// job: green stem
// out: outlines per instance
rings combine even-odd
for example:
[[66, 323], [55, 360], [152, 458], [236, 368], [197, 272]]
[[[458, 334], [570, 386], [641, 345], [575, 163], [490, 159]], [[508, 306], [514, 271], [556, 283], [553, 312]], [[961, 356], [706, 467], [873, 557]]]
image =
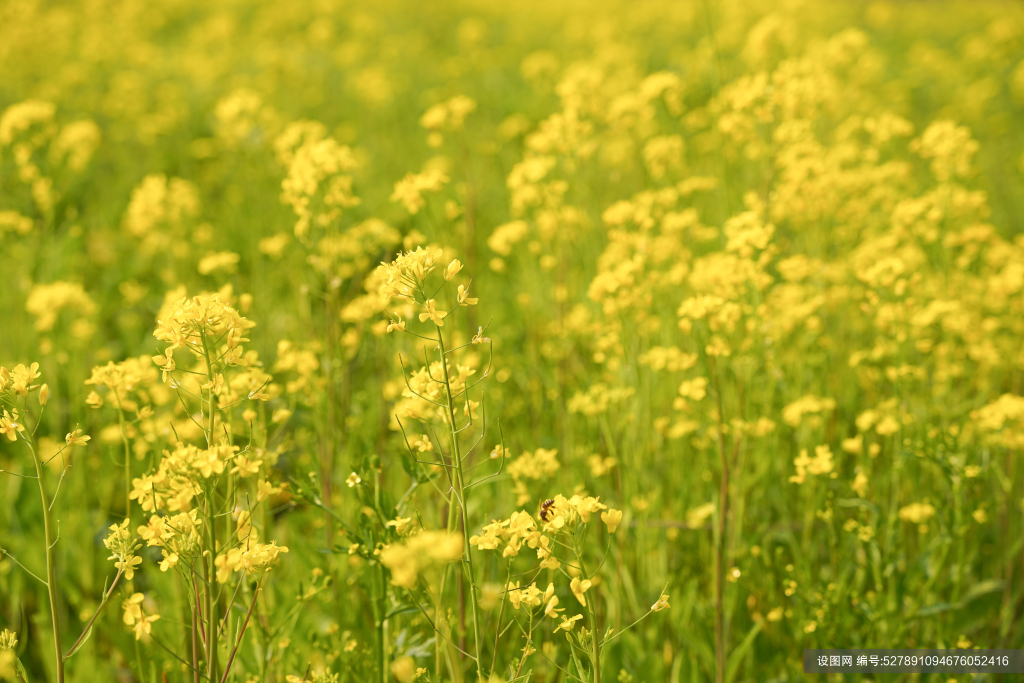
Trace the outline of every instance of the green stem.
[[[471, 548], [469, 541], [469, 526], [465, 494], [465, 484], [461, 453], [455, 419], [455, 409], [444, 342], [440, 327], [435, 325], [438, 335], [438, 341], [446, 388], [446, 398], [452, 442], [452, 456], [456, 471], [456, 482], [459, 495], [457, 496], [461, 511], [466, 562], [466, 572], [470, 589], [474, 634], [474, 642], [477, 670], [477, 680], [483, 681], [481, 666], [481, 641], [479, 625], [477, 590]], [[469, 396], [467, 391], [466, 399], [468, 402]]]
[[[207, 671], [210, 681], [219, 680], [217, 619], [215, 614], [213, 594], [216, 577], [216, 557], [217, 551], [214, 500], [215, 486], [210, 485], [205, 490], [206, 499], [207, 525], [209, 532], [209, 561], [203, 565], [207, 580], [205, 590], [207, 629]], [[211, 386], [207, 394], [209, 420], [206, 432], [207, 447], [211, 449], [215, 425], [214, 394]], [[208, 380], [212, 384], [215, 380], [212, 365], [211, 356], [206, 335], [202, 334], [202, 341]]]
[[717, 437], [720, 460], [721, 475], [720, 482], [720, 504], [717, 533], [715, 541], [715, 643], [716, 678], [717, 683], [724, 683], [726, 656], [724, 601], [724, 560], [729, 500], [729, 466], [724, 437], [724, 422], [722, 397], [717, 369], [713, 357], [708, 356], [708, 361], [715, 390], [717, 405]]
[[381, 683], [388, 683], [389, 679], [388, 657], [386, 639], [386, 620], [385, 620], [387, 605], [386, 601], [387, 587], [387, 583], [384, 565], [378, 563], [381, 585], [381, 590], [380, 597], [376, 600], [377, 604], [376, 627], [377, 632], [378, 654], [380, 669], [380, 679]]
[[596, 609], [590, 607], [588, 610], [590, 618], [592, 631], [591, 635], [592, 643], [593, 659], [594, 683], [600, 683], [601, 678], [600, 673], [600, 641], [598, 631], [598, 627]]
[[47, 579], [46, 583], [49, 597], [57, 673], [57, 683], [63, 683], [65, 677], [63, 651], [61, 641], [60, 627], [58, 613], [58, 601], [54, 546], [56, 542], [53, 533], [53, 525], [49, 499], [44, 484], [44, 474], [41, 461], [30, 441], [26, 437], [26, 442], [32, 454], [36, 472], [37, 482], [43, 510], [44, 532], [46, 548], [45, 554], [46, 558]]
[[100, 604], [94, 612], [92, 616], [83, 629], [79, 637], [64, 656], [65, 660], [70, 658], [89, 635], [90, 631], [99, 615], [108, 603], [109, 599], [122, 575], [122, 570], [119, 569], [111, 585], [105, 594]]
[[[596, 591], [591, 594], [591, 598], [585, 605], [588, 615], [591, 627], [592, 651], [591, 656], [593, 660], [593, 679], [594, 683], [600, 683], [600, 641], [598, 633], [598, 627], [596, 611]], [[579, 542], [577, 540], [574, 544], [574, 551], [578, 565], [582, 571], [582, 576], [586, 579], [591, 578], [586, 570]]]

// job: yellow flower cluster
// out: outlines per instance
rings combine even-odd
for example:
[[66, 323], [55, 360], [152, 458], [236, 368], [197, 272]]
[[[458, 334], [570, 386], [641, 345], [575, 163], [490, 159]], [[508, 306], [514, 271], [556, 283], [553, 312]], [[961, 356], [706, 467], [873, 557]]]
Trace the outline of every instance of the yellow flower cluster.
[[193, 560], [198, 553], [201, 541], [199, 526], [203, 523], [198, 517], [198, 510], [194, 509], [188, 512], [168, 516], [151, 515], [147, 524], [138, 527], [137, 532], [140, 538], [146, 542], [147, 547], [161, 547], [162, 559], [159, 566], [162, 573], [177, 566], [180, 559]]
[[832, 478], [838, 477], [837, 473], [833, 472], [834, 465], [833, 460], [833, 455], [828, 445], [820, 445], [815, 448], [815, 453], [813, 457], [808, 456], [807, 449], [801, 449], [799, 456], [793, 461], [796, 471], [795, 475], [790, 476], [789, 481], [793, 483], [801, 484], [805, 483], [808, 474], [815, 475], [831, 474]]
[[294, 227], [295, 236], [301, 240], [307, 240], [312, 227], [326, 228], [339, 218], [343, 209], [354, 207], [360, 203], [360, 199], [353, 194], [353, 178], [351, 173], [358, 165], [351, 149], [329, 138], [305, 141], [295, 152], [288, 167], [287, 177], [282, 181], [281, 200], [292, 208], [298, 219]]
[[429, 168], [418, 174], [409, 174], [395, 184], [394, 191], [390, 198], [394, 202], [400, 202], [409, 213], [415, 215], [427, 204], [422, 196], [426, 192], [438, 193], [450, 179], [440, 168]]
[[382, 262], [376, 271], [377, 276], [380, 281], [380, 293], [389, 299], [394, 298], [415, 298], [418, 293], [422, 294], [421, 286], [427, 275], [435, 269], [443, 255], [443, 250], [439, 248], [430, 248], [418, 247], [413, 251], [407, 251], [399, 254], [394, 261], [388, 263]]
[[457, 132], [463, 128], [466, 117], [476, 109], [476, 101], [464, 95], [459, 95], [431, 107], [420, 117], [420, 125], [428, 131], [427, 143], [432, 147], [440, 147], [443, 143], [443, 131]]
[[168, 177], [164, 174], [153, 174], [145, 177], [133, 191], [123, 218], [123, 229], [139, 241], [144, 254], [151, 255], [172, 248], [180, 253], [184, 244], [179, 237], [192, 227], [192, 221], [198, 217], [201, 208], [198, 188], [192, 182], [176, 177]]
[[116, 560], [115, 565], [128, 581], [133, 580], [136, 567], [142, 563], [142, 558], [135, 556], [135, 551], [142, 546], [132, 538], [131, 533], [128, 529], [130, 522], [129, 518], [120, 524], [114, 524], [109, 527], [110, 532], [104, 540], [104, 545], [113, 554], [107, 559]]
[[531, 497], [526, 480], [550, 480], [560, 467], [557, 457], [557, 449], [549, 449], [539, 448], [532, 452], [525, 452], [509, 463], [507, 471], [513, 480], [513, 491], [517, 497], [516, 505], [524, 505]]
[[464, 542], [461, 534], [442, 531], [430, 531], [424, 530], [407, 538], [402, 542], [389, 545], [380, 551], [379, 561], [391, 572], [391, 581], [394, 585], [409, 589], [414, 586], [418, 577], [425, 571], [457, 560], [463, 556]]
[[524, 544], [536, 553], [542, 569], [557, 569], [562, 565], [554, 553], [555, 537], [561, 534], [573, 534], [578, 525], [590, 523], [593, 514], [600, 512], [600, 516], [610, 533], [614, 533], [622, 518], [622, 511], [610, 509], [595, 497], [575, 495], [568, 499], [559, 494], [544, 503], [539, 514], [539, 523], [525, 510], [516, 511], [507, 519], [494, 521], [483, 527], [482, 534], [470, 537], [470, 544], [484, 550], [502, 549], [502, 557], [517, 557]]
[[96, 311], [96, 305], [80, 283], [57, 281], [47, 284], [38, 284], [32, 287], [26, 302], [26, 310], [36, 318], [35, 328], [43, 333], [53, 330], [62, 311], [69, 310], [76, 315], [71, 327], [71, 333], [74, 338], [87, 339], [94, 333], [94, 327], [89, 319]]
[[[208, 358], [211, 363], [210, 372], [216, 367], [246, 365], [241, 344], [248, 341], [244, 334], [256, 324], [239, 315], [232, 306], [221, 300], [220, 293], [183, 298], [161, 311], [154, 334], [157, 339], [170, 343], [162, 356], [154, 356], [153, 360], [163, 371], [164, 382], [168, 380], [169, 374], [176, 369], [174, 351], [179, 348], [186, 348], [198, 357]], [[224, 379], [218, 374], [219, 380], [212, 388], [219, 394]]]
[[152, 631], [152, 624], [161, 618], [159, 614], [148, 614], [142, 609], [147, 597], [142, 593], [133, 593], [133, 594], [122, 603], [123, 617], [123, 623], [133, 628], [136, 640], [140, 640], [145, 636], [149, 636]]
[[249, 535], [241, 547], [234, 547], [216, 557], [215, 564], [217, 569], [216, 578], [219, 583], [225, 583], [229, 581], [233, 573], [243, 571], [258, 580], [271, 571], [280, 554], [289, 552], [287, 547], [277, 545], [276, 540], [266, 545], [254, 541], [254, 536]]
[[27, 188], [34, 208], [45, 215], [51, 214], [61, 194], [54, 186], [54, 181], [65, 169], [73, 173], [79, 173], [85, 169], [100, 143], [101, 135], [99, 127], [91, 120], [77, 120], [60, 127], [56, 119], [57, 106], [50, 101], [32, 99], [12, 104], [0, 114], [0, 158], [12, 158], [15, 164], [17, 181]]

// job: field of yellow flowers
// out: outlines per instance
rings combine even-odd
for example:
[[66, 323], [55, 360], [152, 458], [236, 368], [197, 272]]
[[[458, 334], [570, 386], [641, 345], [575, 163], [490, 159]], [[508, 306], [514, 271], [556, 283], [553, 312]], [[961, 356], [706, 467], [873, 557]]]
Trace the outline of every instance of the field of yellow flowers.
[[267, 0], [21, 0], [0, 3], [0, 681], [250, 683], [801, 681], [803, 648], [1024, 647], [1024, 249], [1024, 6], [1018, 3], [699, 0], [271, 2]]

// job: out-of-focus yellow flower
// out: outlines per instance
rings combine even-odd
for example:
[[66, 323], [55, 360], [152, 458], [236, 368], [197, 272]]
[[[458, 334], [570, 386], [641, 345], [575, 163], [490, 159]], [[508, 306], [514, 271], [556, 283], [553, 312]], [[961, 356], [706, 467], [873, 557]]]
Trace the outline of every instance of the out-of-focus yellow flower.
[[380, 562], [390, 570], [392, 584], [410, 589], [415, 583], [418, 576], [426, 569], [443, 565], [456, 560], [463, 556], [463, 537], [459, 533], [452, 534], [442, 531], [422, 531], [408, 538], [402, 543], [397, 543], [384, 548], [380, 554]]

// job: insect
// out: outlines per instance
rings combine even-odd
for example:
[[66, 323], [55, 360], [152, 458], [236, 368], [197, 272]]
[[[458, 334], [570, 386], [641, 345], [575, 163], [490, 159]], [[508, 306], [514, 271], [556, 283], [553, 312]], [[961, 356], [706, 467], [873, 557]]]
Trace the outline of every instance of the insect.
[[544, 522], [548, 521], [548, 516], [554, 504], [554, 499], [547, 499], [541, 503], [539, 510], [539, 516]]

